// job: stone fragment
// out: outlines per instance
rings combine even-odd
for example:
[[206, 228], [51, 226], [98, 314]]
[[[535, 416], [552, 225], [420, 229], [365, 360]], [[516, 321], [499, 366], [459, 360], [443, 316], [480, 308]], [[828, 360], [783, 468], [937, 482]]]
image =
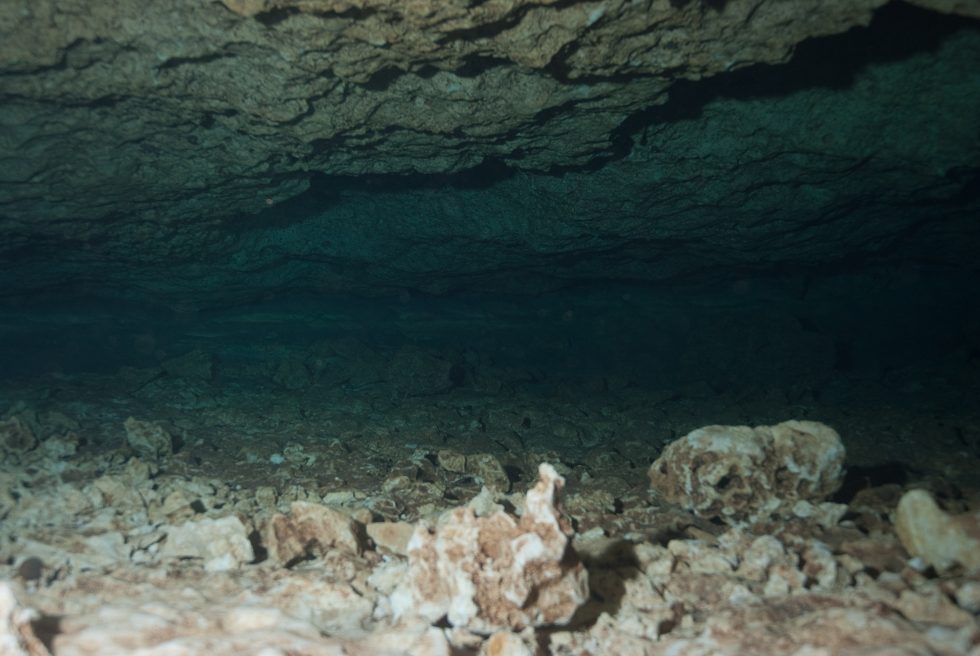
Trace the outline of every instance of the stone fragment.
[[694, 431], [667, 446], [648, 471], [652, 486], [664, 498], [702, 516], [738, 520], [748, 520], [771, 513], [792, 515], [799, 501], [820, 501], [836, 491], [842, 480], [845, 451], [837, 432], [819, 422], [791, 420], [774, 426], [708, 426]]
[[485, 453], [466, 456], [466, 472], [476, 477], [485, 486], [490, 489], [506, 493], [510, 490], [510, 481], [503, 466], [495, 456]]
[[929, 493], [923, 490], [910, 490], [900, 499], [895, 514], [895, 530], [907, 551], [914, 556], [921, 558], [941, 573], [959, 564], [968, 572], [980, 572], [980, 513], [951, 515], [941, 510]]
[[958, 587], [955, 592], [956, 603], [963, 609], [974, 614], [980, 614], [980, 581], [967, 581]]
[[164, 457], [172, 452], [173, 446], [173, 440], [171, 436], [166, 430], [156, 423], [137, 420], [133, 417], [128, 417], [124, 423], [126, 441], [130, 448], [137, 453], [140, 457], [152, 460]]
[[457, 451], [449, 449], [442, 449], [437, 452], [437, 458], [440, 467], [446, 471], [459, 474], [466, 473], [466, 462], [467, 460], [465, 455]]
[[5, 420], [0, 420], [0, 452], [18, 452], [29, 451], [37, 446], [38, 440], [29, 425], [17, 416], [12, 416]]
[[945, 594], [936, 589], [922, 591], [903, 590], [896, 601], [890, 604], [901, 612], [903, 616], [912, 621], [917, 622], [950, 626], [963, 626], [969, 624], [972, 619], [972, 614], [960, 608]]
[[290, 504], [289, 515], [277, 514], [273, 516], [266, 530], [266, 544], [270, 557], [284, 565], [288, 565], [307, 557], [322, 557], [330, 551], [339, 549], [353, 555], [360, 555], [363, 550], [361, 531], [356, 522], [343, 512], [319, 504], [301, 501], [296, 501]]
[[15, 596], [13, 586], [5, 581], [0, 581], [0, 656], [48, 656], [49, 652], [43, 644], [35, 635], [31, 623], [39, 617], [36, 612], [21, 605]]
[[180, 356], [163, 361], [160, 366], [168, 375], [181, 378], [196, 379], [210, 381], [214, 376], [214, 361], [211, 355], [200, 349], [196, 349]]
[[217, 519], [206, 519], [186, 522], [178, 526], [171, 526], [166, 529], [167, 537], [160, 550], [160, 558], [198, 558], [204, 560], [204, 566], [207, 571], [229, 571], [254, 560], [254, 552], [248, 537], [247, 529], [237, 516], [230, 515]]
[[508, 631], [494, 633], [484, 644], [480, 652], [480, 656], [533, 656], [533, 652], [519, 635]]
[[458, 508], [443, 515], [435, 528], [420, 522], [408, 546], [409, 567], [404, 579], [390, 599], [395, 618], [417, 615], [432, 623], [446, 616], [451, 625], [482, 634], [567, 623], [577, 608], [588, 599], [587, 573], [570, 548], [571, 527], [561, 515], [557, 503], [564, 481], [549, 464], [539, 466], [540, 481], [527, 493], [524, 512], [519, 520], [502, 511], [480, 518], [470, 508]]
[[40, 446], [45, 456], [52, 459], [67, 459], [76, 453], [80, 442], [78, 436], [73, 431], [68, 433], [51, 437], [43, 441]]
[[366, 525], [366, 533], [380, 550], [399, 555], [407, 555], [408, 544], [414, 531], [414, 526], [406, 522], [374, 522]]
[[756, 582], [765, 582], [769, 568], [773, 563], [782, 561], [786, 555], [783, 544], [776, 538], [770, 535], [757, 537], [744, 552], [737, 573], [745, 579]]

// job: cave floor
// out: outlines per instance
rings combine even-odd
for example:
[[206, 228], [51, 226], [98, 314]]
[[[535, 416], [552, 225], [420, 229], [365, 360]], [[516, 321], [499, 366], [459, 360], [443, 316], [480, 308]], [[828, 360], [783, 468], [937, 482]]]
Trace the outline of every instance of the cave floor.
[[[12, 493], [0, 498], [0, 579], [15, 585], [17, 601], [38, 611], [32, 630], [54, 654], [123, 653], [138, 646], [148, 653], [199, 653], [232, 645], [229, 611], [254, 606], [273, 612], [248, 629], [267, 632], [253, 644], [296, 645], [267, 653], [438, 653], [444, 641], [457, 653], [490, 653], [486, 636], [457, 629], [394, 623], [384, 600], [389, 589], [370, 577], [382, 563], [401, 557], [374, 543], [357, 555], [315, 558], [286, 567], [262, 559], [261, 519], [303, 500], [342, 508], [362, 524], [415, 522], [468, 503], [487, 485], [505, 506], [534, 484], [539, 463], [550, 462], [567, 481], [563, 505], [576, 532], [576, 547], [589, 569], [594, 598], [570, 626], [514, 633], [529, 653], [666, 653], [671, 645], [687, 644], [692, 653], [792, 653], [805, 644], [844, 654], [849, 647], [903, 645], [907, 653], [964, 653], [980, 644], [977, 576], [910, 569], [890, 525], [890, 513], [903, 490], [924, 486], [952, 513], [980, 511], [980, 410], [963, 400], [980, 398], [978, 364], [895, 371], [885, 379], [842, 376], [819, 387], [716, 389], [702, 383], [657, 391], [606, 378], [563, 383], [469, 378], [441, 391], [413, 394], [386, 381], [304, 385], [297, 389], [218, 376], [212, 381], [126, 368], [113, 375], [52, 374], [0, 382], [0, 407], [39, 437], [40, 447], [4, 461], [0, 479]], [[754, 529], [730, 529], [669, 506], [649, 492], [646, 471], [667, 443], [705, 424], [769, 425], [788, 418], [825, 422], [839, 432], [847, 451], [847, 478], [834, 500], [851, 506], [841, 526], [830, 529], [800, 521], [768, 531], [785, 541], [788, 567], [803, 571], [812, 543], [829, 544], [841, 571], [834, 580], [772, 587], [773, 571], [758, 581], [739, 580], [756, 615], [749, 623], [745, 603], [704, 592], [708, 580], [727, 590], [735, 576], [697, 563], [715, 551], [744, 558]], [[246, 519], [256, 558], [233, 572], [206, 571], [199, 560], [163, 560], [156, 549], [161, 527], [233, 512]], [[644, 558], [612, 555], [588, 540], [660, 548], [681, 540], [698, 546], [698, 557], [673, 554], [673, 583], [642, 594], [631, 588]], [[124, 421], [131, 417], [161, 428], [174, 439], [172, 452], [138, 460], [127, 445]], [[844, 638], [859, 620], [839, 614], [846, 610], [877, 622], [862, 638]], [[671, 609], [667, 620], [648, 598], [651, 594]], [[40, 559], [43, 569], [31, 574], [24, 560]], [[316, 596], [315, 612], [296, 600]], [[721, 630], [722, 618], [746, 628]], [[755, 640], [766, 646], [762, 651], [745, 651]], [[818, 635], [813, 626], [837, 627]], [[659, 618], [649, 626], [636, 616]], [[164, 652], [178, 642], [184, 651]], [[796, 611], [784, 610], [790, 596]]]

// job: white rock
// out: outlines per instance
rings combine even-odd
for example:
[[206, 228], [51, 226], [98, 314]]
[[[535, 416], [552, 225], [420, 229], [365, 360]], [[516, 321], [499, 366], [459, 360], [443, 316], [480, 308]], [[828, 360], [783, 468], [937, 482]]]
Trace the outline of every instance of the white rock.
[[955, 598], [958, 605], [966, 611], [976, 614], [980, 613], [980, 582], [974, 581], [968, 581], [959, 586], [955, 594]]
[[768, 513], [792, 514], [794, 510], [806, 512], [805, 508], [797, 508], [797, 501], [820, 501], [836, 491], [842, 481], [845, 450], [835, 430], [817, 422], [792, 420], [773, 426], [708, 426], [694, 431], [667, 446], [648, 471], [652, 487], [666, 499], [702, 516], [742, 520], [763, 516]]
[[912, 490], [903, 495], [898, 504], [895, 514], [895, 529], [903, 545], [910, 554], [922, 558], [942, 573], [958, 564], [969, 572], [980, 572], [980, 513], [953, 516], [940, 509], [929, 493], [923, 490]]
[[540, 481], [526, 496], [525, 511], [519, 522], [509, 514], [499, 512], [480, 518], [469, 508], [458, 508], [443, 516], [436, 527], [420, 524], [416, 529], [408, 546], [409, 568], [405, 579], [390, 598], [395, 617], [419, 616], [432, 623], [445, 616], [451, 625], [484, 634], [540, 626], [565, 624], [588, 597], [587, 572], [569, 552], [570, 525], [561, 517], [556, 503], [564, 481], [549, 464], [539, 466]]
[[37, 618], [38, 614], [34, 610], [21, 606], [14, 593], [14, 589], [11, 583], [0, 580], [0, 656], [47, 656], [49, 652], [35, 636], [31, 627], [31, 621]]
[[248, 537], [247, 529], [237, 516], [231, 515], [217, 519], [207, 519], [186, 522], [178, 526], [165, 527], [167, 537], [160, 550], [160, 558], [199, 558], [204, 560], [204, 568], [209, 571], [228, 571], [254, 560], [254, 552]]
[[322, 556], [331, 550], [338, 549], [353, 555], [359, 555], [363, 550], [363, 544], [360, 536], [361, 530], [350, 516], [343, 512], [319, 504], [302, 501], [294, 501], [290, 506], [289, 515], [277, 514], [273, 516], [265, 532], [266, 545], [272, 558], [284, 565], [309, 556]]

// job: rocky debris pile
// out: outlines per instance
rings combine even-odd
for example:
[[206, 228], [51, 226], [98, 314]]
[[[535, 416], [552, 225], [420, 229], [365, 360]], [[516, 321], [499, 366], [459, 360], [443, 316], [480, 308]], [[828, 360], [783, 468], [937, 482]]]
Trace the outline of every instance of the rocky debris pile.
[[[974, 514], [949, 515], [896, 486], [868, 488], [850, 501], [847, 515], [819, 512], [821, 502], [839, 485], [843, 450], [836, 431], [808, 421], [758, 428], [707, 427], [670, 444], [653, 468], [655, 492], [647, 501], [588, 486], [599, 481], [575, 475], [577, 491], [562, 495], [572, 468], [557, 459], [538, 468], [538, 478], [527, 494], [486, 486], [447, 511], [429, 502], [417, 521], [392, 521], [374, 509], [385, 507], [385, 490], [322, 493], [287, 484], [234, 487], [219, 479], [178, 473], [179, 454], [155, 450], [152, 462], [133, 454], [120, 418], [116, 448], [105, 452], [45, 446], [77, 443], [72, 420], [22, 407], [0, 419], [14, 437], [2, 443], [18, 456], [0, 468], [0, 571], [0, 654], [78, 656], [139, 651], [148, 655], [262, 652], [272, 654], [670, 654], [817, 653], [974, 653], [980, 643], [980, 575], [972, 566]], [[467, 471], [469, 456], [444, 449], [414, 463], [435, 481]], [[722, 486], [725, 476], [747, 476], [759, 477]], [[683, 462], [695, 468], [688, 479], [678, 475]], [[23, 425], [39, 439], [23, 440]], [[734, 488], [752, 496], [726, 496]]]

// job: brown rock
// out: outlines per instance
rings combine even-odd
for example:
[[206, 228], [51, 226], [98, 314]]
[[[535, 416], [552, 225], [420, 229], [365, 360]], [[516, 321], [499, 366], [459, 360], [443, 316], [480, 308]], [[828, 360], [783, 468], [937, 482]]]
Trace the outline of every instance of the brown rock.
[[776, 512], [791, 515], [798, 500], [818, 501], [832, 494], [840, 485], [843, 473], [844, 448], [835, 430], [817, 422], [792, 420], [773, 426], [709, 426], [694, 431], [667, 446], [648, 471], [653, 488], [666, 499], [702, 516], [739, 520]]
[[409, 568], [403, 582], [390, 598], [396, 617], [419, 616], [430, 622], [446, 616], [451, 625], [486, 634], [498, 631], [568, 623], [575, 611], [589, 597], [586, 571], [570, 549], [569, 540], [572, 531], [555, 504], [564, 481], [550, 465], [542, 464], [539, 469], [540, 481], [526, 496], [525, 510], [519, 521], [509, 514], [498, 512], [486, 517], [477, 517], [471, 508], [458, 508], [444, 515], [435, 528], [421, 523], [416, 529], [408, 546]]
[[283, 565], [287, 565], [308, 557], [319, 557], [334, 549], [342, 550], [354, 555], [360, 555], [363, 550], [362, 530], [346, 513], [321, 505], [297, 500], [290, 505], [289, 515], [277, 514], [272, 517], [266, 531], [266, 546], [270, 556]]

